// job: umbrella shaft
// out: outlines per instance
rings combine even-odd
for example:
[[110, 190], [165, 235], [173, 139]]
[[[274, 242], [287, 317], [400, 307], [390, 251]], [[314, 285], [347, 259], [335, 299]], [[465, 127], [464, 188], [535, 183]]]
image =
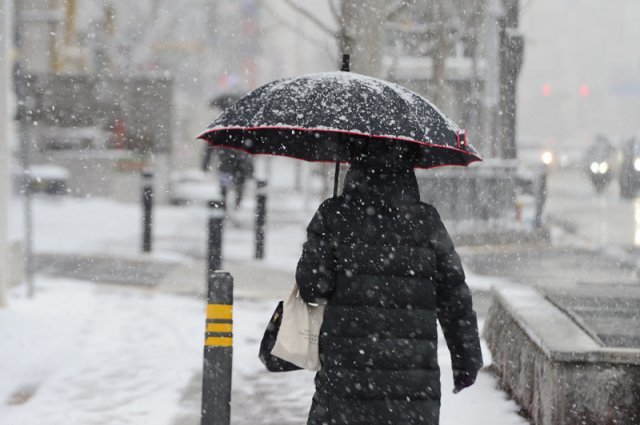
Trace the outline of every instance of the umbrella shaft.
[[337, 197], [338, 190], [338, 186], [340, 169], [340, 165], [339, 161], [336, 160], [335, 167], [334, 179], [333, 198]]

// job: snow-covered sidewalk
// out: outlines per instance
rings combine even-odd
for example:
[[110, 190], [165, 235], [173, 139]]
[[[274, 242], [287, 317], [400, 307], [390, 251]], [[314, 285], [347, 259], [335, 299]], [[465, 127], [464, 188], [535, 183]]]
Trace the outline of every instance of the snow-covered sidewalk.
[[[81, 280], [58, 279], [37, 274], [34, 299], [27, 299], [25, 286], [11, 289], [8, 309], [0, 309], [0, 425], [132, 424], [199, 425], [200, 392], [197, 388], [202, 365], [205, 318], [205, 301], [199, 298], [164, 293], [159, 289], [96, 284]], [[236, 298], [234, 310], [234, 354], [232, 424], [244, 425], [265, 424], [282, 425], [305, 424], [313, 392], [313, 373], [305, 371], [278, 374], [266, 372], [257, 355], [259, 343], [277, 298]], [[36, 198], [34, 205], [34, 243], [36, 254], [139, 257], [141, 209], [139, 205], [121, 203], [106, 199]], [[253, 261], [253, 206], [250, 198], [226, 225], [223, 246], [224, 257], [240, 264], [251, 262], [256, 285], [263, 285], [265, 274], [272, 270], [293, 272], [305, 237], [305, 227], [315, 208], [304, 207], [303, 196], [285, 188], [275, 192], [270, 201], [265, 260]], [[481, 373], [475, 386], [454, 396], [448, 352], [442, 340], [439, 355], [442, 368], [442, 425], [486, 424], [497, 425], [524, 425], [528, 423], [517, 414], [518, 406], [497, 389], [495, 379], [487, 373]], [[154, 251], [149, 257], [156, 261], [187, 262], [205, 257], [207, 210], [202, 206], [177, 207], [157, 205], [154, 214]], [[468, 282], [475, 289], [485, 290], [499, 280], [469, 275]], [[21, 212], [16, 201], [11, 218], [15, 238], [19, 238]], [[485, 348], [485, 364], [491, 361]]]
[[176, 415], [181, 392], [201, 360], [201, 344], [203, 304], [200, 300], [120, 287], [100, 286], [86, 282], [37, 278], [37, 296], [33, 299], [24, 298], [25, 289], [19, 287], [12, 290], [9, 309], [0, 310], [0, 377], [0, 425], [61, 424], [170, 424], [172, 417]]
[[[189, 297], [170, 295], [151, 290], [93, 284], [88, 282], [38, 277], [37, 282], [37, 298], [27, 299], [21, 286], [11, 291], [10, 308], [0, 311], [0, 425], [132, 424], [174, 425], [177, 418], [198, 415], [193, 410], [199, 403], [197, 395], [186, 393], [197, 400], [184, 400], [185, 390], [201, 370], [205, 301]], [[304, 371], [278, 374], [266, 372], [257, 356], [259, 341], [276, 301], [240, 299], [235, 304], [233, 424], [304, 424], [313, 391], [313, 373]], [[457, 395], [452, 394], [451, 372], [447, 349], [441, 341], [439, 354], [442, 371], [442, 425], [480, 424], [505, 425], [523, 425], [528, 423], [517, 414], [518, 407], [496, 388], [496, 381], [490, 374], [482, 373], [473, 387]], [[490, 359], [485, 349], [485, 362]]]

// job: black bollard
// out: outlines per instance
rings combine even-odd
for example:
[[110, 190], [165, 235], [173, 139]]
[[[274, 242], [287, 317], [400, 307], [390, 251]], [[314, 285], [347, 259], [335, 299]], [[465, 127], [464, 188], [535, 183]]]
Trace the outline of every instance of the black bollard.
[[214, 272], [209, 275], [207, 301], [205, 342], [204, 347], [203, 382], [201, 418], [201, 425], [230, 425], [230, 412], [232, 377], [233, 340], [233, 277], [227, 272]]
[[255, 237], [255, 259], [264, 259], [264, 244], [265, 234], [266, 212], [266, 206], [267, 198], [266, 189], [267, 183], [263, 180], [258, 180], [256, 183], [256, 206]]
[[143, 223], [142, 246], [143, 252], [150, 252], [152, 248], [152, 218], [153, 196], [153, 172], [149, 169], [145, 168], [142, 172], [142, 193], [143, 215]]
[[224, 204], [225, 207], [225, 209], [228, 204], [227, 200], [228, 196], [228, 186], [226, 185], [222, 185], [220, 192], [221, 192], [222, 200]]
[[223, 224], [225, 216], [225, 207], [223, 201], [217, 200], [219, 201], [209, 201], [208, 234], [208, 259], [207, 276], [209, 277], [216, 271], [221, 269], [222, 257], [222, 246]]
[[535, 199], [535, 208], [534, 227], [538, 229], [542, 228], [542, 217], [544, 210], [544, 206], [546, 201], [547, 191], [547, 168], [543, 167], [539, 173], [536, 180]]

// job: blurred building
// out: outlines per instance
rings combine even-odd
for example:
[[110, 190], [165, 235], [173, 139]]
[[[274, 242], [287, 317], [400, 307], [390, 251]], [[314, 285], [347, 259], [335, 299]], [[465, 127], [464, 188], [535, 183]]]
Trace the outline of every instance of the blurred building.
[[399, 12], [386, 24], [387, 28], [383, 65], [386, 78], [396, 81], [426, 96], [468, 132], [470, 139], [486, 159], [512, 159], [516, 158], [515, 139], [515, 106], [516, 86], [522, 55], [523, 45], [519, 30], [519, 0], [442, 0], [431, 2], [416, 0]]
[[139, 170], [153, 160], [163, 176], [171, 166], [172, 146], [175, 138], [174, 85], [171, 73], [131, 65], [126, 59], [130, 55], [121, 49], [114, 2], [97, 3], [80, 0], [28, 1], [15, 2], [15, 42], [16, 46], [15, 85], [18, 102], [17, 113], [20, 143], [16, 153], [25, 169], [34, 164], [53, 164], [68, 169], [70, 193], [79, 196], [114, 196], [121, 199], [132, 200], [138, 197], [137, 183]]
[[603, 0], [576, 1], [538, 0], [524, 3], [521, 14], [521, 28], [527, 45], [521, 77], [519, 81], [518, 115], [518, 135], [521, 142], [543, 144], [562, 150], [569, 144], [583, 149], [601, 132], [619, 141], [640, 131], [637, 117], [640, 112], [640, 51], [637, 46], [640, 35], [640, 3], [636, 0], [622, 0], [614, 2]]

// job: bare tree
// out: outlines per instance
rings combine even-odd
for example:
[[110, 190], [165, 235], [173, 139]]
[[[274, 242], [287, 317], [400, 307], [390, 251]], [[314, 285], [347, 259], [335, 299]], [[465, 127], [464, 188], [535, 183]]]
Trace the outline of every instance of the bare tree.
[[434, 50], [431, 56], [432, 60], [432, 78], [434, 90], [433, 95], [434, 104], [441, 105], [444, 98], [446, 71], [446, 62], [449, 51], [454, 39], [450, 34], [449, 29], [449, 22], [450, 18], [445, 2], [448, 0], [437, 0], [433, 2], [433, 26]]
[[[385, 42], [384, 38], [385, 22], [398, 14], [415, 0], [387, 2], [380, 0], [371, 0], [364, 2], [353, 0], [327, 0], [330, 9], [333, 22], [325, 22], [319, 19], [312, 9], [294, 0], [282, 0], [294, 11], [334, 40], [336, 49], [335, 59], [337, 65], [343, 53], [350, 54], [352, 59], [352, 71], [377, 77], [382, 77], [382, 55]], [[268, 0], [263, 0], [262, 5], [268, 4]]]
[[[351, 58], [351, 71], [375, 77], [383, 77], [382, 61], [385, 41], [386, 22], [402, 13], [414, 0], [398, 0], [390, 2], [382, 0], [371, 0], [364, 2], [353, 0], [327, 0], [331, 14], [332, 22], [325, 22], [319, 19], [312, 9], [294, 0], [283, 0], [287, 6], [334, 41], [335, 45], [334, 60], [336, 64], [336, 69], [340, 69], [340, 61], [343, 53], [349, 54]], [[322, 173], [325, 177], [323, 193], [326, 197], [330, 192], [329, 166], [324, 165]], [[296, 25], [289, 23], [288, 27], [297, 33], [301, 32]], [[269, 0], [262, 0], [262, 6], [269, 8]]]

